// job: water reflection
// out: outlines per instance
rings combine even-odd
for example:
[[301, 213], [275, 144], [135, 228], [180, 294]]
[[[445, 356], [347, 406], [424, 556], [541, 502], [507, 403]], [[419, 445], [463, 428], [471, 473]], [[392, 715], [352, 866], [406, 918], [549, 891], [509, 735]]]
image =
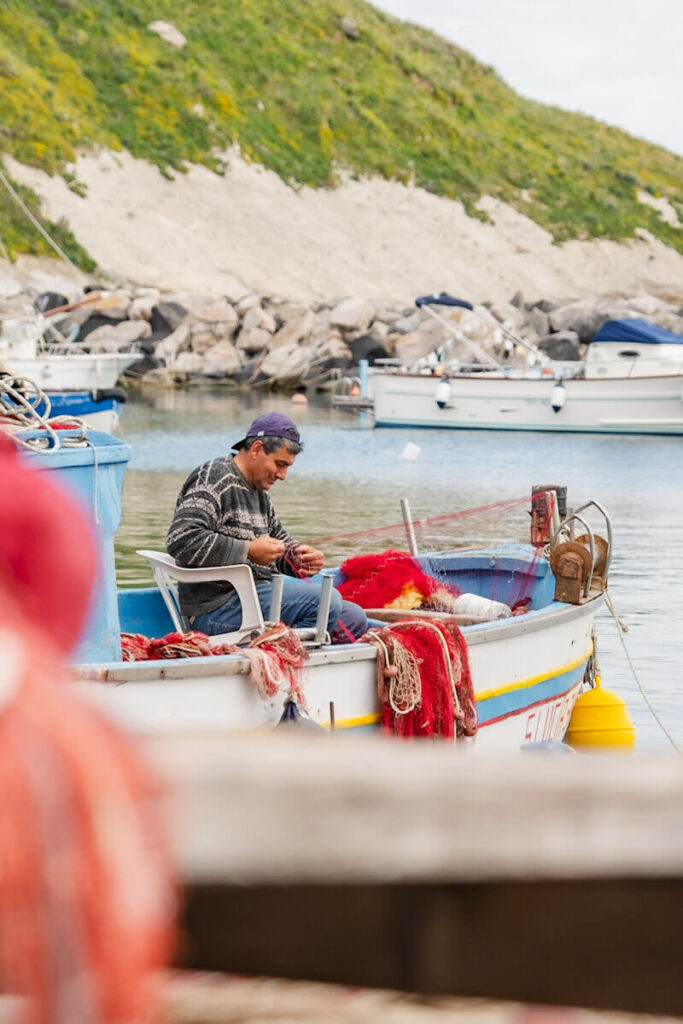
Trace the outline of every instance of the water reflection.
[[[134, 553], [138, 547], [162, 548], [178, 491], [190, 469], [209, 458], [225, 454], [259, 411], [286, 411], [299, 423], [306, 447], [284, 484], [275, 485], [272, 496], [278, 513], [291, 534], [302, 539], [317, 539], [401, 522], [399, 498], [408, 497], [414, 518], [430, 517], [529, 494], [533, 484], [554, 482], [568, 485], [570, 506], [594, 496], [608, 508], [614, 522], [615, 542], [610, 589], [617, 609], [629, 626], [628, 645], [648, 694], [679, 742], [683, 744], [681, 604], [683, 600], [683, 537], [680, 530], [680, 505], [683, 498], [683, 472], [680, 467], [680, 439], [398, 429], [370, 431], [358, 429], [351, 415], [331, 409], [325, 398], [312, 399], [306, 408], [291, 405], [286, 396], [198, 389], [187, 391], [155, 391], [128, 402], [122, 421], [122, 431], [133, 451], [125, 481], [123, 519], [116, 541], [118, 580], [122, 585], [150, 585], [148, 570]], [[666, 741], [642, 701], [623, 654], [614, 625], [605, 611], [600, 618], [600, 655], [605, 685], [623, 692], [637, 725], [639, 746], [662, 746]], [[482, 526], [456, 520], [444, 539], [456, 545], [481, 538]], [[504, 534], [526, 540], [527, 520], [511, 513]], [[349, 545], [336, 540], [324, 548], [333, 562], [349, 555]], [[420, 447], [419, 458], [412, 463], [400, 457], [408, 441]], [[500, 523], [493, 518], [483, 531], [486, 536], [500, 536]], [[394, 541], [404, 546], [399, 529]]]

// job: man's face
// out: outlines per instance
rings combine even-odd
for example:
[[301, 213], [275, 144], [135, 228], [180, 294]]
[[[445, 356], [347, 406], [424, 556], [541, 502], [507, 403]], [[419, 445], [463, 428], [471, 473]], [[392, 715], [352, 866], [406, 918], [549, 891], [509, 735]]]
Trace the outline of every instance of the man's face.
[[284, 446], [270, 454], [266, 453], [262, 442], [257, 440], [248, 453], [249, 459], [250, 481], [256, 489], [268, 491], [276, 481], [286, 479], [288, 469], [293, 465], [295, 458]]

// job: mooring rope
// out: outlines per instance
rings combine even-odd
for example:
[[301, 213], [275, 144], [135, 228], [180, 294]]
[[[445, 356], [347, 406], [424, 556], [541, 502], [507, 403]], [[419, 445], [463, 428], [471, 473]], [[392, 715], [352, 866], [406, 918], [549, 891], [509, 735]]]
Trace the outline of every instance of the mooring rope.
[[610, 595], [606, 591], [605, 600], [608, 608], [614, 619], [623, 648], [634, 678], [640, 692], [647, 706], [657, 723], [660, 727], [679, 756], [683, 756], [683, 751], [671, 735], [652, 705], [642, 684], [630, 655], [625, 639], [624, 632], [624, 628], [616, 612]]

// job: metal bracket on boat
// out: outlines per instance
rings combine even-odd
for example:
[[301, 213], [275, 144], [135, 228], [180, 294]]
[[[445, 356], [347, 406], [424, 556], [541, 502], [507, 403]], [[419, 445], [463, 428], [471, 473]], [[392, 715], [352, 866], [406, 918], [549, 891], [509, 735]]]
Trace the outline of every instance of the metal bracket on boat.
[[283, 575], [278, 573], [273, 575], [272, 582], [272, 590], [270, 612], [270, 620], [275, 623], [279, 623], [281, 616], [281, 612], [284, 583], [284, 579]]
[[[305, 646], [321, 646], [330, 642], [327, 626], [329, 616], [333, 586], [333, 577], [329, 575], [323, 575], [315, 626], [308, 629], [301, 629], [295, 630]], [[284, 585], [284, 576], [280, 574], [274, 574], [272, 580], [272, 592], [269, 621], [277, 624], [281, 618], [282, 601]]]

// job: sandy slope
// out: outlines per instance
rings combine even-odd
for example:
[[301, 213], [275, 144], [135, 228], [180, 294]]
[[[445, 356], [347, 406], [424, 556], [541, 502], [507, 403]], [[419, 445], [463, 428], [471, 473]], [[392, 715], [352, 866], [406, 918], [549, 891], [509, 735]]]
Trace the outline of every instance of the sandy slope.
[[650, 292], [683, 303], [683, 257], [647, 235], [623, 246], [607, 241], [553, 245], [547, 232], [508, 206], [485, 197], [480, 201], [494, 222], [485, 224], [467, 216], [460, 204], [417, 189], [378, 179], [355, 181], [347, 179], [333, 190], [291, 189], [273, 173], [246, 163], [232, 152], [225, 177], [195, 165], [169, 182], [154, 167], [127, 154], [100, 153], [79, 158], [74, 172], [87, 187], [86, 199], [70, 191], [59, 176], [54, 178], [6, 159], [13, 178], [33, 187], [44, 199], [44, 211], [53, 221], [64, 218], [107, 275], [174, 289], [189, 289], [236, 298], [248, 291], [309, 299], [349, 295], [410, 301], [418, 294], [443, 289], [474, 300], [507, 299], [520, 288], [528, 300], [543, 297], [561, 300], [585, 294]]

